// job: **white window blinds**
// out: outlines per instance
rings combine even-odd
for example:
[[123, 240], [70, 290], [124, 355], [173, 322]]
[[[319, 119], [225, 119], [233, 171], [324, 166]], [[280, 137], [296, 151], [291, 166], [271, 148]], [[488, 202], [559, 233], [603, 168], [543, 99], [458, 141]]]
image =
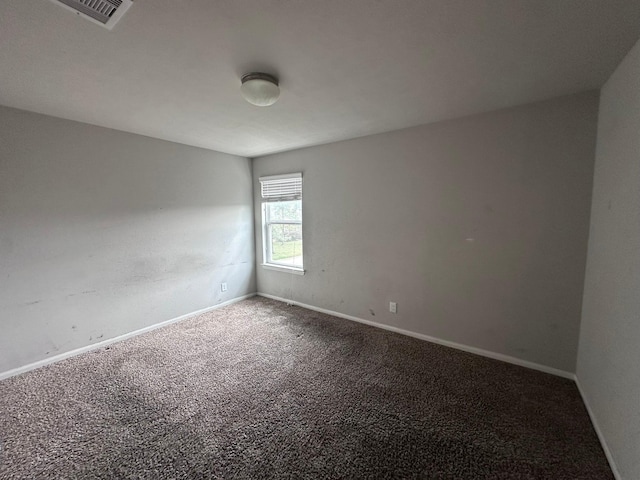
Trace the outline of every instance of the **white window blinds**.
[[300, 200], [302, 196], [302, 173], [294, 173], [290, 174], [269, 176], [259, 178], [261, 185], [261, 194], [263, 201], [269, 202], [291, 200]]

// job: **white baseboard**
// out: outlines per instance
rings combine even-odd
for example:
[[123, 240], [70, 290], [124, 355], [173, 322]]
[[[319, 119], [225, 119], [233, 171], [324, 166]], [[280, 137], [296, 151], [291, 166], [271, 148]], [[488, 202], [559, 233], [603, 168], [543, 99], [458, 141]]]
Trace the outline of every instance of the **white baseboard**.
[[616, 480], [622, 480], [604, 436], [599, 426], [593, 411], [590, 406], [576, 374], [517, 358], [457, 343], [379, 323], [368, 320], [291, 300], [264, 293], [258, 291], [257, 295], [287, 303], [341, 318], [365, 324], [412, 337], [464, 351], [551, 374], [572, 380], [575, 382], [605, 454], [613, 474]]
[[598, 437], [607, 459], [613, 474], [616, 480], [622, 480], [614, 460], [603, 433], [599, 426], [598, 422], [581, 385], [579, 379], [576, 374], [575, 379], [576, 384], [588, 413], [595, 431], [596, 431]]
[[430, 342], [475, 354], [547, 373], [569, 379], [574, 380], [576, 375], [571, 372], [565, 371], [502, 354], [430, 336], [379, 323], [334, 311], [329, 310], [295, 301], [260, 292], [257, 295], [291, 304], [337, 317], [365, 324]]
[[257, 293], [253, 293], [237, 297], [219, 304], [196, 311], [168, 320], [106, 340], [66, 352], [29, 364], [0, 373], [0, 380], [1, 380], [33, 370], [83, 353], [98, 349], [117, 342], [160, 328], [192, 317], [201, 314], [244, 300], [248, 298], [254, 297]]
[[258, 295], [264, 297], [299, 306], [311, 310], [405, 335], [475, 354], [574, 380], [584, 403], [613, 473], [616, 480], [622, 480], [605, 439], [576, 374], [505, 355], [465, 345], [410, 331], [326, 309], [264, 293], [258, 292], [238, 297], [213, 306], [196, 311], [131, 332], [109, 339], [70, 351], [20, 367], [0, 373], [0, 381], [8, 378], [87, 352], [175, 323]]

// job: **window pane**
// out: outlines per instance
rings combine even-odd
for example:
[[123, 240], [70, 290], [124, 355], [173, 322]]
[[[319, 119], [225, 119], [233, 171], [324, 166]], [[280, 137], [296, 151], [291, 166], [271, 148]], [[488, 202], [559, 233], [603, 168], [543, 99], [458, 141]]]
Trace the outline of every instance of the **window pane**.
[[302, 256], [302, 226], [298, 224], [270, 224], [271, 252], [271, 262], [299, 267], [303, 267]]
[[287, 201], [267, 203], [268, 218], [270, 222], [276, 222], [280, 220], [287, 221], [302, 221], [302, 215], [301, 200], [294, 200], [292, 201]]

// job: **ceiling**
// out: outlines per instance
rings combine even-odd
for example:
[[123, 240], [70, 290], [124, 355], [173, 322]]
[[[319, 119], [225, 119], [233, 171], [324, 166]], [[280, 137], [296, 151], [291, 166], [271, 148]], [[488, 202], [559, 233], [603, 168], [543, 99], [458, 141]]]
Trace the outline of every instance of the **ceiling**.
[[[137, 0], [111, 32], [45, 0], [0, 1], [0, 104], [249, 157], [377, 133], [521, 104], [600, 87], [640, 36], [640, 0], [155, 0]], [[270, 108], [254, 107], [243, 100], [239, 90], [241, 74], [257, 70], [278, 75], [282, 91], [280, 101]]]

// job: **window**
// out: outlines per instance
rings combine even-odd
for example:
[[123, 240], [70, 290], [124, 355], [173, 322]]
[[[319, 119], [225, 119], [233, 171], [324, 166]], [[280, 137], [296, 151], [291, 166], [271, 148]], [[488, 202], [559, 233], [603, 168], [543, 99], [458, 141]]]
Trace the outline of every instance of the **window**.
[[262, 202], [263, 236], [263, 267], [289, 271], [300, 274], [304, 273], [303, 266], [302, 211], [302, 173], [260, 177]]

